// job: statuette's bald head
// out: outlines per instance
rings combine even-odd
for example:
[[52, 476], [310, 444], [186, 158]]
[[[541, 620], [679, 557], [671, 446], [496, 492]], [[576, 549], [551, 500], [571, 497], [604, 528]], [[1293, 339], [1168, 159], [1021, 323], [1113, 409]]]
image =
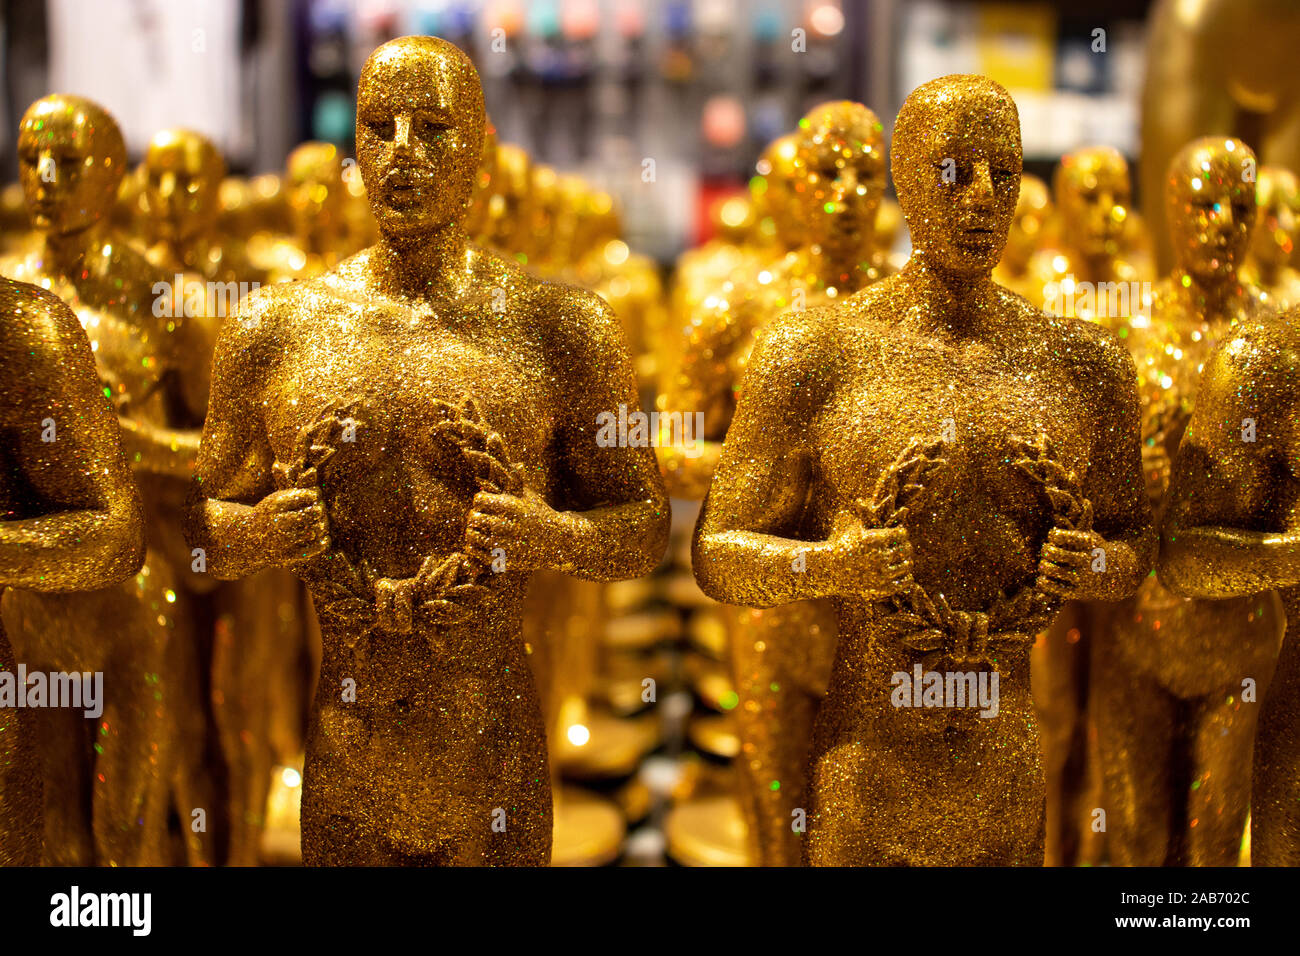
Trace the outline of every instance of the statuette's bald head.
[[1020, 126], [1015, 102], [1003, 87], [984, 76], [951, 75], [924, 83], [908, 96], [898, 116], [892, 143], [891, 170], [900, 203], [915, 247], [933, 265], [956, 273], [989, 273], [1001, 255], [1016, 206], [1022, 166]]
[[54, 94], [33, 102], [20, 121], [18, 144], [21, 180], [32, 223], [37, 229], [61, 234], [80, 231], [100, 219], [111, 208], [126, 170], [126, 148], [118, 125], [101, 106], [81, 97]]
[[478, 74], [467, 56], [452, 44], [436, 37], [401, 37], [376, 48], [367, 61], [359, 79], [356, 132], [358, 160], [366, 190], [381, 231], [391, 236], [418, 235], [464, 220], [482, 150], [485, 122], [483, 96]]

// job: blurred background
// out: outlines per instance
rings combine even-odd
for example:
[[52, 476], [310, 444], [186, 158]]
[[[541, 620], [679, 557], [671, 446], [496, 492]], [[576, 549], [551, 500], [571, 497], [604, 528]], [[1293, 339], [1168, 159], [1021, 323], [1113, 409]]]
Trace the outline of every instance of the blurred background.
[[[15, 175], [14, 124], [28, 103], [48, 90], [85, 95], [105, 105], [123, 126], [134, 160], [157, 129], [180, 124], [206, 134], [223, 149], [234, 174], [280, 171], [292, 146], [309, 139], [335, 142], [350, 156], [356, 77], [369, 50], [390, 37], [413, 33], [441, 35], [470, 52], [483, 78], [488, 107], [502, 142], [518, 143], [538, 160], [581, 175], [621, 200], [628, 244], [665, 264], [708, 237], [710, 203], [743, 187], [764, 144], [789, 129], [812, 103], [836, 98], [858, 99], [875, 109], [888, 129], [908, 90], [933, 77], [954, 72], [986, 73], [1010, 88], [1021, 110], [1027, 169], [1045, 178], [1062, 153], [1083, 144], [1112, 146], [1135, 157], [1149, 0], [996, 2], [941, 0], [190, 0], [4, 0], [3, 13], [4, 96], [0, 106], [0, 159], [10, 181]], [[653, 189], [645, 180], [653, 159]]]

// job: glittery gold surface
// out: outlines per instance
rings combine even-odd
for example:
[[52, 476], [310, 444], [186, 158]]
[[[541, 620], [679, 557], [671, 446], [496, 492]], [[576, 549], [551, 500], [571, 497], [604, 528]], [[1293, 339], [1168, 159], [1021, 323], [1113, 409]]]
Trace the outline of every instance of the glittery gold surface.
[[[1245, 611], [1267, 605], [1271, 589], [1279, 589], [1289, 624], [1271, 686], [1265, 696], [1262, 683], [1245, 703], [1240, 682], [1225, 689], [1234, 720], [1217, 720], [1231, 730], [1259, 711], [1251, 797], [1251, 854], [1255, 865], [1300, 865], [1300, 664], [1294, 620], [1300, 619], [1300, 544], [1296, 532], [1297, 475], [1296, 376], [1300, 369], [1300, 342], [1296, 324], [1300, 314], [1296, 310], [1243, 322], [1222, 336], [1221, 344], [1206, 360], [1193, 412], [1175, 461], [1162, 530], [1160, 578], [1171, 590], [1197, 598], [1197, 606], [1218, 602]], [[1231, 750], [1207, 770], [1232, 773], [1233, 791], [1217, 799], [1239, 823], [1246, 782], [1240, 779], [1250, 765], [1250, 736], [1233, 733]], [[1249, 636], [1238, 622], [1235, 632], [1224, 632], [1215, 643], [1221, 654], [1236, 651], [1233, 642]], [[1241, 667], [1232, 677], [1254, 677], [1256, 673]], [[1206, 812], [1198, 807], [1191, 811], [1205, 822]], [[1208, 756], [1219, 757], [1218, 746]]]
[[120, 587], [52, 599], [28, 592], [12, 592], [5, 601], [5, 621], [19, 656], [35, 669], [103, 671], [107, 701], [92, 741], [68, 713], [45, 709], [38, 717], [46, 784], [46, 861], [60, 863], [151, 864], [164, 863], [168, 790], [185, 791], [177, 800], [186, 807], [211, 807], [211, 797], [197, 796], [208, 777], [185, 758], [200, 746], [197, 688], [184, 682], [193, 672], [193, 621], [184, 594], [203, 585], [180, 533], [179, 515], [196, 449], [204, 396], [207, 333], [201, 315], [188, 318], [169, 274], [147, 262], [106, 219], [125, 170], [125, 151], [117, 125], [99, 106], [78, 97], [52, 95], [37, 101], [26, 111], [19, 128], [20, 177], [40, 243], [24, 257], [0, 260], [0, 273], [44, 286], [71, 306], [89, 338], [103, 387], [116, 409], [124, 448], [144, 500], [149, 549], [144, 566], [132, 581]]
[[[1248, 805], [1250, 754], [1258, 708], [1242, 702], [1242, 680], [1252, 679], [1264, 695], [1278, 646], [1281, 617], [1274, 595], [1211, 600], [1179, 598], [1151, 575], [1133, 597], [1100, 612], [1093, 643], [1090, 710], [1096, 719], [1108, 824], [1107, 842], [1113, 862], [1130, 865], [1234, 865]], [[1148, 493], [1158, 514], [1163, 508], [1171, 463], [1190, 417], [1200, 369], [1216, 343], [1264, 309], [1260, 291], [1240, 281], [1238, 273], [1256, 216], [1254, 183], [1242, 170], [1253, 169], [1254, 156], [1243, 142], [1219, 137], [1192, 141], [1174, 157], [1166, 182], [1166, 208], [1177, 261], [1174, 273], [1156, 286], [1148, 322], [1130, 318], [1123, 327], [1135, 358], [1143, 410], [1143, 455]]]
[[436, 863], [545, 865], [551, 849], [551, 805], [542, 716], [520, 633], [520, 607], [529, 572], [543, 566], [599, 581], [646, 574], [663, 554], [668, 509], [651, 448], [603, 448], [596, 443], [597, 413], [637, 404], [634, 377], [614, 318], [598, 298], [575, 289], [535, 280], [507, 261], [466, 243], [463, 226], [478, 166], [485, 117], [478, 78], [465, 56], [441, 39], [409, 36], [383, 45], [367, 61], [358, 89], [358, 160], [381, 240], [317, 279], [259, 290], [225, 327], [217, 352], [190, 527], [193, 545], [207, 547], [212, 571], [232, 578], [266, 565], [293, 565], [309, 584], [321, 620], [325, 655], [309, 733], [302, 812], [305, 863]]
[[[1140, 475], [1138, 412], [1131, 362], [1119, 342], [1093, 324], [1047, 316], [991, 282], [1017, 202], [1021, 163], [1018, 116], [1008, 92], [984, 77], [952, 76], [927, 83], [908, 96], [895, 129], [891, 170], [915, 249], [905, 269], [840, 303], [788, 313], [768, 328], [755, 349], [696, 535], [693, 564], [702, 588], [719, 600], [761, 608], [819, 596], [835, 599], [840, 639], [828, 693], [819, 712], [814, 740], [806, 859], [813, 864], [918, 863], [1042, 863], [1044, 784], [1028, 683], [1028, 643], [1065, 598], [1117, 598], [1131, 593], [1151, 565], [1154, 537]], [[990, 720], [970, 710], [891, 707], [891, 673], [927, 666], [1000, 671], [1000, 712]], [[1097, 546], [1108, 554], [1105, 572], [1088, 570]]]
[[767, 148], [764, 199], [778, 223], [779, 244], [739, 258], [736, 269], [702, 295], [688, 295], [679, 305], [676, 328], [670, 328], [662, 344], [660, 392], [656, 403], [661, 411], [703, 414], [706, 442], [688, 456], [678, 442], [661, 442], [659, 460], [673, 494], [698, 499], [708, 486], [754, 340], [765, 323], [792, 306], [800, 309], [856, 291], [890, 271], [882, 250], [875, 247], [874, 223], [885, 184], [885, 150], [881, 125], [873, 112], [861, 104], [840, 101], [817, 106], [800, 120], [800, 129]]
[[349, 229], [349, 176], [356, 177], [355, 169], [346, 175], [343, 157], [337, 146], [322, 142], [305, 142], [296, 147], [286, 159], [286, 172], [279, 189], [288, 234], [270, 230], [254, 233], [248, 243], [248, 255], [253, 265], [266, 274], [271, 283], [315, 276], [336, 265], [347, 252], [355, 251], [360, 246], [350, 244]]
[[1300, 74], [1295, 69], [1295, 39], [1300, 33], [1300, 6], [1285, 0], [1164, 0], [1151, 4], [1147, 23], [1140, 111], [1140, 189], [1145, 216], [1151, 226], [1160, 274], [1175, 266], [1175, 243], [1163, 227], [1164, 183], [1170, 160], [1194, 137], [1212, 134], [1241, 137], [1260, 151], [1260, 162], [1300, 171], [1300, 138], [1293, 133], [1300, 118]]
[[[309, 864], [540, 865], [610, 860], [624, 819], [609, 800], [577, 795], [552, 803], [568, 772], [627, 773], [657, 738], [605, 712], [620, 680], [639, 702], [641, 671], [613, 663], [608, 583], [657, 566], [668, 532], [667, 490], [703, 502], [689, 572], [641, 597], [706, 609], [715, 624], [706, 662], [696, 644], [685, 666], [715, 713], [691, 721], [689, 739], [733, 760], [665, 826], [677, 859], [769, 864], [1234, 864], [1251, 808], [1257, 864], [1300, 864], [1300, 654], [1283, 612], [1300, 616], [1300, 532], [1295, 529], [1299, 186], [1221, 128], [1219, 79], [1172, 85], [1159, 110], [1147, 110], [1143, 166], [1156, 158], [1174, 271], [1158, 283], [1123, 155], [1107, 146], [1073, 150], [1062, 158], [1051, 187], [1021, 172], [1019, 117], [1008, 91], [983, 76], [947, 76], [915, 90], [894, 127], [892, 169], [900, 203], [881, 213], [886, 185], [883, 125], [860, 103], [817, 105], [763, 151], [746, 195], [715, 209], [718, 239], [679, 257], [670, 297], [655, 262], [629, 249], [612, 195], [497, 140], [465, 54], [435, 37], [403, 37], [375, 50], [360, 76], [355, 162], [330, 143], [302, 143], [279, 175], [234, 179], [213, 143], [193, 131], [161, 130], [127, 171], [113, 119], [88, 99], [50, 95], [32, 105], [18, 128], [21, 184], [0, 200], [0, 669], [104, 671], [105, 711], [0, 709], [0, 862], [104, 865], [181, 863], [167, 815], [209, 810], [216, 833], [184, 833], [186, 863], [258, 862], [268, 777], [305, 749], [302, 858]], [[895, 677], [915, 669], [998, 677], [996, 712], [934, 703], [899, 707]], [[665, 423], [656, 450], [597, 441], [601, 416], [651, 397], [705, 432], [686, 443]], [[1261, 55], [1247, 98], [1263, 118], [1262, 158], [1285, 163], [1275, 61]], [[267, 282], [227, 320], [209, 288], [201, 310], [173, 282]], [[1197, 52], [1157, 13], [1150, 76]], [[1241, 45], [1225, 3], [1187, 22]], [[895, 260], [889, 249], [903, 219], [914, 255]]]
[[[143, 517], [139, 498], [123, 457], [116, 421], [99, 383], [89, 345], [74, 315], [56, 296], [30, 285], [0, 279], [0, 362], [6, 370], [0, 390], [0, 427], [5, 465], [0, 483], [0, 587], [4, 588], [5, 619], [9, 620], [19, 591], [43, 593], [33, 603], [80, 601], [83, 596], [58, 593], [108, 587], [135, 572], [144, 556]], [[0, 709], [0, 865], [40, 863], [42, 836], [42, 773], [37, 748], [47, 746], [42, 719], [52, 711]], [[0, 626], [0, 670], [15, 675], [18, 660], [37, 670], [40, 659], [29, 640], [16, 656]], [[88, 721], [79, 710], [56, 715], [73, 724], [83, 741]], [[110, 745], [96, 769], [110, 773], [122, 758]], [[70, 649], [58, 633], [38, 636], [56, 645], [55, 654]], [[53, 441], [41, 440], [53, 419]], [[122, 593], [116, 587], [98, 595]]]
[[151, 261], [164, 269], [189, 272], [215, 282], [262, 282], [266, 278], [248, 259], [244, 245], [238, 238], [218, 232], [217, 221], [220, 210], [220, 187], [226, 176], [226, 164], [220, 152], [205, 136], [185, 129], [167, 129], [153, 135], [138, 173], [142, 181], [142, 205]]

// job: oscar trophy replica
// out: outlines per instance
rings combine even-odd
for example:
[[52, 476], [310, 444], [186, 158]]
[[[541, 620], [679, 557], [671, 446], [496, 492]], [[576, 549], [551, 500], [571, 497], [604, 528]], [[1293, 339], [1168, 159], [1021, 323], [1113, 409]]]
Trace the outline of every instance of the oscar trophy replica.
[[[762, 186], [753, 193], [780, 224], [775, 241], [740, 251], [737, 264], [709, 295], [686, 295], [680, 303], [693, 310], [674, 326], [682, 335], [663, 344], [667, 358], [658, 406], [669, 412], [660, 442], [660, 465], [671, 490], [681, 497], [698, 497], [708, 485], [749, 351], [764, 324], [792, 305], [802, 307], [852, 292], [888, 271], [883, 250], [875, 248], [875, 220], [885, 185], [885, 144], [875, 114], [861, 104], [844, 101], [815, 106], [801, 121], [799, 130], [770, 143], [759, 163]], [[764, 866], [798, 865], [803, 828], [793, 827], [792, 808], [803, 806], [803, 780], [816, 704], [824, 692], [834, 643], [834, 618], [825, 604], [803, 602], [773, 609], [725, 608], [720, 616], [726, 629], [727, 679], [736, 700], [729, 716], [737, 730], [739, 801], [750, 859]], [[694, 408], [706, 431], [686, 442], [671, 430], [690, 419]], [[788, 634], [806, 636], [806, 643], [793, 653]], [[719, 820], [712, 829], [727, 833], [729, 824]]]
[[[1150, 289], [1149, 263], [1133, 249], [1131, 186], [1128, 165], [1119, 151], [1109, 147], [1085, 147], [1065, 154], [1055, 172], [1053, 182], [1059, 237], [1035, 255], [1027, 271], [1034, 277], [1036, 296], [1026, 296], [1054, 313], [1096, 322], [1128, 339], [1128, 321], [1150, 307], [1142, 298]], [[1033, 653], [1035, 696], [1043, 745], [1048, 797], [1046, 859], [1048, 865], [1074, 865], [1080, 858], [1097, 863], [1103, 850], [1100, 836], [1089, 829], [1092, 809], [1102, 805], [1099, 793], [1099, 773], [1092, 758], [1086, 711], [1091, 630], [1099, 610], [1079, 602], [1067, 602]]]
[[[845, 101], [817, 106], [800, 121], [809, 128], [773, 143], [763, 155], [772, 157], [764, 193], [780, 232], [772, 254], [748, 257], [706, 296], [687, 295], [680, 305], [689, 310], [674, 326], [685, 332], [667, 338], [662, 347], [660, 393], [657, 404], [661, 412], [660, 464], [673, 495], [688, 498], [701, 498], [708, 486], [731, 415], [737, 387], [757, 335], [765, 323], [779, 313], [851, 293], [889, 272], [884, 252], [874, 247], [874, 220], [884, 188], [884, 145], [878, 118], [864, 105]], [[687, 454], [679, 435], [671, 434], [692, 411], [701, 414], [706, 429], [698, 448]]]
[[[70, 305], [88, 334], [104, 388], [117, 410], [124, 448], [144, 500], [149, 549], [141, 573], [119, 588], [55, 598], [29, 592], [13, 592], [5, 604], [5, 623], [19, 658], [32, 667], [101, 671], [114, 693], [107, 699], [98, 736], [91, 747], [65, 714], [45, 709], [37, 716], [45, 783], [45, 862], [68, 865], [155, 865], [165, 861], [168, 791], [172, 792], [186, 832], [198, 837], [193, 825], [214, 808], [206, 773], [191, 773], [187, 756], [203, 744], [192, 737], [202, 703], [193, 684], [195, 643], [183, 579], [200, 576], [180, 533], [180, 512], [195, 454], [206, 381], [206, 310], [190, 316], [169, 275], [153, 266], [105, 222], [125, 172], [126, 152], [117, 124], [98, 105], [77, 97], [53, 95], [34, 102], [21, 119], [18, 140], [20, 172], [33, 224], [43, 241], [24, 257], [0, 260], [0, 275], [45, 286]], [[193, 840], [186, 841], [190, 854], [203, 851]]]
[[[589, 866], [606, 864], [617, 858], [627, 828], [622, 811], [613, 799], [564, 781], [566, 776], [584, 781], [625, 777], [632, 773], [641, 757], [658, 743], [657, 721], [632, 722], [618, 719], [593, 701], [601, 677], [602, 647], [608, 622], [604, 583], [586, 580], [542, 567], [532, 575], [522, 610], [522, 633], [539, 694], [548, 741], [548, 758], [552, 774], [553, 839], [552, 866]], [[584, 267], [595, 242], [605, 246], [606, 231], [616, 223], [611, 196], [600, 203], [580, 177], [529, 166], [542, 189], [529, 188], [528, 207], [535, 219], [516, 235], [514, 248], [530, 273], [547, 280], [566, 282], [599, 294], [613, 309], [624, 331], [640, 317], [627, 315], [633, 296], [631, 287], [615, 296], [602, 271]], [[490, 191], [483, 188], [485, 175], [497, 177], [486, 185], [502, 187], [496, 150], [481, 160], [466, 226], [477, 222], [476, 207], [488, 207], [479, 232], [489, 233], [493, 217], [505, 213], [505, 204], [492, 205]], [[637, 340], [627, 335], [629, 346]]]
[[542, 566], [590, 579], [613, 580], [648, 573], [664, 551], [668, 506], [651, 448], [606, 447], [596, 440], [599, 413], [637, 404], [635, 380], [613, 316], [594, 295], [532, 279], [512, 264], [466, 242], [463, 225], [477, 170], [485, 120], [479, 79], [469, 59], [450, 43], [431, 37], [403, 37], [374, 50], [359, 77], [357, 123], [358, 164], [381, 234], [379, 242], [315, 279], [260, 289], [226, 325], [218, 347], [190, 519], [191, 543], [207, 550], [211, 571], [231, 579], [270, 565], [292, 565], [309, 585], [321, 624], [325, 653], [309, 731], [302, 803], [302, 852], [305, 864], [547, 864], [553, 824], [543, 722], [520, 631], [521, 602], [530, 572]]
[[915, 249], [904, 270], [838, 303], [787, 314], [767, 328], [750, 360], [730, 429], [696, 532], [694, 569], [702, 588], [717, 599], [757, 608], [816, 598], [834, 599], [839, 638], [829, 689], [817, 715], [810, 770], [805, 860], [813, 865], [916, 864], [1042, 864], [1044, 784], [1028, 677], [1028, 647], [1065, 599], [1118, 599], [1133, 591], [1150, 568], [1155, 541], [1140, 478], [1138, 408], [1131, 360], [1117, 340], [1093, 324], [1044, 314], [992, 282], [1018, 198], [1021, 162], [1019, 117], [1007, 90], [982, 76], [950, 76], [926, 83], [908, 95], [895, 127], [891, 170]]
[[[714, 310], [704, 310], [703, 321], [686, 326], [691, 339], [680, 347], [687, 357], [667, 380], [662, 404], [685, 417], [692, 407], [681, 387], [689, 382], [705, 393], [730, 398], [738, 393], [749, 351], [763, 326], [792, 305], [799, 309], [851, 294], [889, 271], [883, 250], [875, 248], [875, 219], [885, 187], [885, 143], [876, 115], [860, 103], [836, 102], [814, 107], [800, 122], [794, 141], [793, 174], [784, 186], [795, 231], [787, 254], [769, 265], [756, 264], [750, 275], [734, 274]], [[752, 859], [764, 866], [795, 866], [800, 862], [803, 828], [796, 826], [796, 810], [806, 807], [804, 781], [815, 710], [826, 688], [835, 638], [834, 614], [824, 602], [800, 602], [766, 610], [728, 609], [728, 657], [738, 702], [732, 713], [741, 743], [738, 762], [741, 802]], [[722, 436], [730, 422], [730, 408], [705, 403], [706, 437]], [[687, 453], [680, 443], [668, 445], [668, 462]], [[690, 370], [712, 373], [706, 381], [691, 382]]]
[[1258, 719], [1251, 794], [1251, 855], [1254, 865], [1300, 866], [1300, 654], [1297, 649], [1295, 621], [1300, 620], [1300, 543], [1293, 504], [1296, 500], [1296, 355], [1300, 348], [1296, 309], [1237, 325], [1206, 360], [1191, 418], [1175, 459], [1163, 524], [1159, 576], [1168, 589], [1191, 598], [1215, 602], [1254, 596], [1255, 603], [1279, 589], [1288, 628], [1268, 693], [1264, 696], [1253, 675], [1243, 672], [1242, 683], [1231, 688], [1233, 711], [1262, 709]]
[[[210, 687], [215, 728], [199, 727], [190, 736], [200, 740], [205, 732], [219, 738], [229, 804], [222, 825], [229, 838], [224, 858], [228, 865], [255, 865], [273, 765], [294, 759], [298, 753], [304, 694], [293, 689], [303, 640], [298, 612], [300, 583], [289, 571], [269, 569], [239, 582], [214, 582], [208, 574], [186, 578], [197, 627], [211, 626], [197, 636], [201, 653], [193, 662], [192, 685], [197, 696], [200, 687]], [[202, 289], [212, 339], [206, 354], [192, 356], [195, 371], [202, 371], [204, 407], [216, 323], [236, 309], [239, 301], [264, 278], [246, 257], [243, 243], [218, 231], [217, 218], [226, 165], [218, 149], [202, 135], [186, 130], [168, 129], [153, 136], [142, 163], [144, 225], [155, 239], [148, 256], [155, 265], [179, 276], [187, 289]], [[189, 775], [198, 775], [205, 752], [188, 747], [185, 758], [198, 764]]]
[[[1096, 726], [1111, 861], [1123, 865], [1236, 865], [1249, 802], [1250, 760], [1258, 709], [1242, 704], [1242, 680], [1251, 679], [1263, 696], [1278, 648], [1281, 612], [1273, 595], [1212, 600], [1182, 598], [1168, 592], [1154, 576], [1143, 582], [1136, 595], [1100, 613], [1093, 632], [1089, 711]], [[1199, 371], [1215, 344], [1262, 311], [1261, 293], [1240, 281], [1236, 270], [1246, 253], [1256, 213], [1253, 152], [1241, 141], [1219, 137], [1193, 140], [1173, 158], [1165, 184], [1167, 218], [1178, 262], [1173, 274], [1155, 288], [1148, 327], [1133, 326], [1130, 334], [1143, 409], [1143, 451], [1148, 493], [1157, 512], [1163, 507], [1170, 466], [1192, 409]]]
[[499, 144], [496, 154], [496, 174], [491, 184], [482, 234], [475, 237], [478, 241], [526, 263], [532, 237], [533, 207], [531, 162], [525, 150], [512, 144]]
[[1300, 226], [1300, 180], [1289, 170], [1264, 165], [1257, 172], [1258, 217], [1251, 244], [1249, 258], [1242, 270], [1243, 279], [1267, 294], [1273, 306], [1280, 311], [1300, 303], [1300, 272], [1290, 264]]
[[575, 225], [574, 254], [571, 265], [562, 275], [581, 286], [595, 292], [610, 305], [619, 319], [632, 354], [638, 381], [650, 389], [656, 380], [658, 351], [654, 346], [663, 336], [666, 323], [664, 290], [657, 263], [648, 256], [632, 251], [624, 240], [621, 216], [612, 196], [583, 184], [577, 199], [580, 211]]
[[[122, 590], [110, 587], [138, 570], [145, 554], [141, 502], [122, 454], [116, 419], [102, 391], [87, 338], [69, 308], [56, 296], [30, 285], [0, 279], [0, 359], [4, 369], [0, 384], [0, 430], [4, 435], [6, 467], [0, 485], [4, 516], [0, 523], [0, 586], [7, 606], [15, 588], [43, 592], [46, 601], [70, 591], [91, 592], [77, 597], [107, 608], [120, 601]], [[38, 865], [42, 854], [42, 778], [34, 711], [21, 708], [15, 699], [29, 690], [15, 686], [19, 672], [4, 629], [0, 626], [0, 865]], [[88, 732], [86, 713], [105, 704], [103, 681], [95, 681], [100, 698], [65, 712], [79, 743], [89, 749], [88, 737], [100, 738], [98, 720]], [[82, 662], [60, 658], [57, 651], [37, 659], [53, 660], [70, 670], [82, 670]], [[49, 633], [41, 638], [57, 644], [63, 636]], [[103, 818], [96, 822], [106, 828], [114, 822]]]
[[683, 304], [688, 289], [707, 291], [708, 287], [721, 281], [742, 263], [743, 257], [762, 241], [761, 229], [763, 202], [757, 191], [759, 182], [767, 185], [760, 174], [750, 179], [748, 192], [731, 195], [710, 205], [708, 213], [712, 237], [701, 245], [689, 248], [680, 253], [674, 264], [669, 295], [669, 310], [672, 315], [685, 315], [687, 311]]
[[[673, 329], [691, 323], [734, 275], [742, 277], [757, 275], [763, 265], [778, 262], [801, 237], [792, 213], [792, 189], [797, 149], [794, 134], [786, 134], [767, 144], [756, 164], [756, 175], [749, 181], [749, 198], [754, 226], [745, 232], [715, 240], [698, 249], [688, 250], [679, 256], [675, 267], [669, 306]], [[656, 363], [660, 379], [684, 359], [674, 351], [681, 345], [675, 336], [666, 336]], [[710, 464], [699, 476], [704, 484], [673, 487], [672, 493], [700, 499], [704, 495], [712, 468]], [[679, 466], [670, 464], [666, 470], [679, 483], [688, 477], [676, 474]], [[748, 216], [739, 219], [742, 228]]]
[[1027, 299], [1035, 305], [1042, 305], [1044, 292], [1041, 276], [1030, 268], [1036, 254], [1043, 245], [1046, 225], [1053, 212], [1051, 200], [1045, 183], [1037, 177], [1026, 173], [1022, 175], [1020, 191], [1005, 250], [993, 274], [994, 281]]

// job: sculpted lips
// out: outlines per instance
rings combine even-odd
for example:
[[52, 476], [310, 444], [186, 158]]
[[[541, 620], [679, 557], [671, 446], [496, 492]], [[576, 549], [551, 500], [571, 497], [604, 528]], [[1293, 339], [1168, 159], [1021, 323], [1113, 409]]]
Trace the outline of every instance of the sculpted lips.
[[401, 205], [414, 201], [422, 189], [432, 186], [434, 177], [428, 172], [393, 167], [383, 178], [383, 188], [392, 204]]
[[976, 224], [959, 227], [958, 238], [958, 244], [975, 248], [986, 248], [993, 244], [995, 235], [994, 230], [988, 226]]

